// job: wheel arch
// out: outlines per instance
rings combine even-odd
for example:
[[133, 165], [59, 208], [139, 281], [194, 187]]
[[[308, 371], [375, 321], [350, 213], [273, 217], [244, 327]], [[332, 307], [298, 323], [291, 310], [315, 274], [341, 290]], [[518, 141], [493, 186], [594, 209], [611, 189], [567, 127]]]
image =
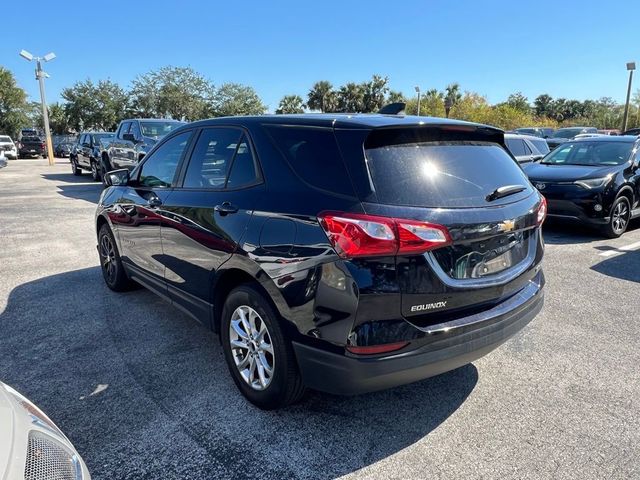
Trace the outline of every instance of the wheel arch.
[[634, 203], [635, 195], [633, 188], [629, 185], [625, 185], [621, 187], [616, 196], [616, 200], [622, 196], [624, 196], [628, 198], [630, 204], [630, 208], [633, 208]]

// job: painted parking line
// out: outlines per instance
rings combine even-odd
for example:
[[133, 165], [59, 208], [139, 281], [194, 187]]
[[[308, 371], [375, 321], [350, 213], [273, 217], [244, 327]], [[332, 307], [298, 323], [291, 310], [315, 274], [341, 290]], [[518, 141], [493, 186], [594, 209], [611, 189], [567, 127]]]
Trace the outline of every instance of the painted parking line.
[[616, 248], [615, 246], [612, 250], [607, 250], [598, 254], [601, 256], [606, 257], [610, 257], [622, 254], [626, 252], [632, 251], [640, 249], [640, 241], [628, 245]]

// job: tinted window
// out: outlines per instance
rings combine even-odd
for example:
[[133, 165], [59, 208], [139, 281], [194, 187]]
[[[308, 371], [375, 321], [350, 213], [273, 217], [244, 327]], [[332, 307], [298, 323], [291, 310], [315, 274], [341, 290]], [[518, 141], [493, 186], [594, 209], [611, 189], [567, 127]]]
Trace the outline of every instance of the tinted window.
[[175, 176], [176, 170], [181, 158], [184, 153], [192, 132], [188, 131], [177, 135], [166, 142], [148, 156], [142, 165], [139, 179], [140, 185], [151, 187], [166, 187], [170, 186]]
[[582, 141], [578, 142], [564, 144], [545, 157], [544, 163], [553, 164], [578, 165], [620, 165], [629, 160], [633, 145], [631, 142], [619, 142], [603, 141], [595, 142]]
[[128, 133], [130, 124], [130, 122], [126, 122], [121, 125], [118, 134], [118, 138], [122, 139], [124, 134], [127, 133]]
[[256, 183], [258, 179], [255, 162], [246, 138], [244, 135], [238, 146], [237, 152], [232, 164], [231, 171], [227, 181], [226, 188], [238, 188]]
[[525, 144], [523, 140], [515, 138], [505, 138], [505, 141], [511, 153], [515, 156], [522, 156], [527, 155], [527, 149]]
[[538, 151], [541, 154], [545, 154], [549, 152], [549, 148], [547, 143], [546, 140], [542, 139], [530, 139], [531, 142]]
[[[366, 149], [369, 169], [375, 188], [377, 198], [380, 203], [413, 206], [438, 207], [471, 207], [487, 205], [486, 197], [497, 188], [506, 185], [523, 185], [528, 187], [522, 193], [506, 197], [501, 201], [512, 202], [531, 193], [528, 180], [523, 172], [503, 148], [494, 143], [458, 141], [437, 141], [381, 146]], [[498, 199], [490, 204], [498, 204], [503, 203]]]
[[202, 130], [194, 149], [187, 170], [183, 186], [193, 188], [223, 188], [225, 184], [230, 165], [238, 147], [238, 143], [242, 135], [241, 131], [237, 129], [221, 128], [211, 128]]
[[284, 127], [268, 126], [267, 129], [275, 144], [285, 157], [289, 164], [297, 175], [308, 184], [321, 189], [352, 196], [354, 193], [336, 142], [332, 129], [301, 127]]
[[158, 139], [166, 135], [174, 129], [178, 128], [180, 126], [184, 123], [172, 121], [172, 122], [152, 121], [154, 122], [140, 122], [142, 133], [145, 137], [150, 137]]

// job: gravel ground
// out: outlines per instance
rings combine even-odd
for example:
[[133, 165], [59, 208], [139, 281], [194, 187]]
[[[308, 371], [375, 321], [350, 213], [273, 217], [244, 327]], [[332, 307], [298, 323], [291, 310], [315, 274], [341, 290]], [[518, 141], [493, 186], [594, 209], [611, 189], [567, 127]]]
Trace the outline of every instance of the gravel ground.
[[221, 479], [226, 478], [325, 479], [343, 476], [356, 479], [472, 478], [531, 479], [640, 478], [640, 354], [637, 345], [640, 329], [640, 221], [621, 239], [605, 240], [585, 229], [549, 225], [545, 228], [547, 291], [546, 309], [527, 328], [492, 354], [461, 369], [415, 384], [375, 394], [348, 398], [312, 393], [301, 404], [276, 412], [262, 412], [244, 401], [228, 375], [217, 337], [171, 306], [142, 289], [124, 294], [111, 293], [104, 285], [99, 271], [92, 220], [100, 187], [87, 176], [72, 177], [67, 159], [50, 168], [44, 160], [17, 160], [0, 170], [0, 379], [17, 388], [42, 407], [67, 434], [86, 461], [94, 479]]

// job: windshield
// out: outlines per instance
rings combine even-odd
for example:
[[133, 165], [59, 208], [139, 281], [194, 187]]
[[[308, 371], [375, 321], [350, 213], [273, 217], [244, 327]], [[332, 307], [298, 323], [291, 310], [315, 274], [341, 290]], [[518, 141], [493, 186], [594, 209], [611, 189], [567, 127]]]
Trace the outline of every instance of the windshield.
[[514, 196], [504, 200], [511, 202], [530, 194], [529, 183], [524, 173], [502, 147], [494, 143], [461, 141], [439, 141], [384, 146], [366, 149], [367, 161], [378, 201], [385, 204], [447, 208], [483, 206], [487, 204], [486, 196], [499, 187], [507, 185], [521, 185], [525, 187], [520, 197]]
[[163, 122], [155, 121], [153, 122], [141, 122], [142, 135], [146, 137], [150, 137], [158, 139], [164, 136], [170, 132], [174, 129], [182, 125], [182, 123], [178, 122]]
[[100, 134], [94, 134], [94, 138], [96, 141], [97, 142], [103, 139], [113, 138], [116, 135], [113, 133], [102, 133]]
[[552, 138], [572, 138], [581, 133], [582, 133], [583, 129], [581, 128], [564, 128], [566, 129], [562, 129], [558, 130], [551, 135]]
[[11, 138], [8, 136], [0, 136], [0, 142], [12, 142]]
[[611, 166], [624, 164], [629, 158], [633, 147], [633, 142], [606, 142], [601, 141], [595, 142], [590, 142], [582, 141], [580, 142], [573, 142], [564, 144], [545, 157], [543, 164], [564, 165]]

